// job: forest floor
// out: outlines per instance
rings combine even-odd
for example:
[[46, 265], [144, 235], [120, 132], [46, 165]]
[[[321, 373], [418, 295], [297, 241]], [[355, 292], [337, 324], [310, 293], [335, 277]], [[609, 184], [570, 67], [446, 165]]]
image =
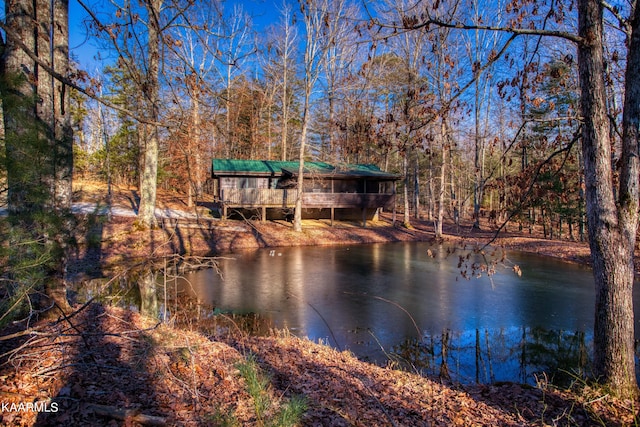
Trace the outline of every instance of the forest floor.
[[[93, 303], [75, 306], [75, 311], [54, 321], [43, 319], [16, 323], [0, 334], [0, 425], [169, 425], [271, 426], [287, 416], [294, 419], [296, 395], [303, 398], [306, 406], [299, 423], [306, 426], [627, 426], [640, 424], [640, 401], [620, 400], [578, 378], [570, 389], [557, 389], [541, 378], [535, 387], [510, 383], [486, 385], [459, 385], [386, 366], [378, 366], [358, 360], [352, 354], [290, 335], [287, 331], [274, 331], [270, 337], [256, 337], [241, 331], [227, 316], [208, 319], [210, 332], [158, 322], [130, 310]], [[413, 230], [389, 224], [388, 217], [365, 228], [348, 222], [332, 227], [321, 221], [306, 221], [303, 233], [293, 233], [288, 222], [217, 221], [199, 217], [167, 218], [157, 230], [136, 230], [130, 217], [114, 217], [109, 221], [91, 216], [78, 231], [79, 248], [71, 261], [71, 276], [77, 281], [113, 274], [136, 259], [179, 251], [200, 254], [296, 244], [343, 244], [434, 239], [429, 222], [413, 221]], [[587, 262], [589, 248], [583, 243], [568, 241], [548, 241], [536, 236], [513, 234], [503, 234], [492, 246], [540, 253], [576, 262]], [[494, 237], [494, 232], [448, 227], [446, 242], [476, 248]], [[104, 187], [83, 182], [76, 193], [78, 202], [104, 205]], [[168, 210], [189, 211], [178, 195], [160, 192], [157, 205]], [[135, 191], [120, 189], [114, 193], [113, 202], [128, 209], [135, 209]]]

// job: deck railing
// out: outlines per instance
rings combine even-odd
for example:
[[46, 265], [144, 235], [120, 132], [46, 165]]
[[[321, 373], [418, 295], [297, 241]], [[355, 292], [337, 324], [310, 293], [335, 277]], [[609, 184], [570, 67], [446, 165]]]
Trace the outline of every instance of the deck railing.
[[221, 196], [222, 202], [228, 206], [239, 207], [294, 207], [297, 195], [297, 191], [293, 189], [289, 190], [277, 189], [256, 189], [250, 188], [248, 189], [225, 189], [221, 190]]
[[[295, 205], [297, 194], [297, 189], [222, 189], [221, 194], [222, 203], [229, 207], [237, 207], [256, 208], [260, 207], [283, 208], [289, 208]], [[380, 207], [391, 208], [395, 200], [395, 194], [363, 193], [324, 193], [304, 192], [302, 202], [304, 207], [311, 208], [375, 208]]]

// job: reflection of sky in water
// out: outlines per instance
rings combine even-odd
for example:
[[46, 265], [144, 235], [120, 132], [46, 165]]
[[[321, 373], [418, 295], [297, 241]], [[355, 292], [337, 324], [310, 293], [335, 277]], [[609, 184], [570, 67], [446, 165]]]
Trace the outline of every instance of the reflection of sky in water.
[[[414, 321], [423, 335], [440, 334], [444, 328], [460, 334], [475, 334], [475, 330], [507, 330], [531, 328], [589, 332], [592, 328], [594, 304], [593, 278], [589, 269], [546, 258], [523, 254], [509, 254], [508, 264], [498, 266], [498, 273], [491, 278], [463, 279], [458, 267], [459, 255], [466, 256], [462, 250], [447, 256], [446, 248], [422, 243], [395, 243], [353, 246], [278, 248], [238, 254], [220, 261], [221, 278], [213, 271], [201, 271], [187, 277], [202, 302], [226, 310], [260, 313], [270, 318], [276, 327], [284, 327], [315, 340], [322, 339], [343, 349], [349, 349], [361, 357], [379, 358], [381, 346], [387, 350], [406, 339], [418, 337]], [[513, 264], [519, 265], [522, 271], [521, 278], [511, 270]]]

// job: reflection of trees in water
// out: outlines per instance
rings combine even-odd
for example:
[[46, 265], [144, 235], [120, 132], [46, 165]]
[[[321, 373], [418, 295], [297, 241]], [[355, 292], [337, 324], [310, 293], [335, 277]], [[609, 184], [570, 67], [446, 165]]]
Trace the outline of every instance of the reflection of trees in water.
[[245, 313], [238, 313], [223, 311], [217, 308], [210, 306], [201, 304], [189, 297], [183, 297], [185, 301], [181, 301], [177, 304], [178, 308], [172, 315], [172, 320], [177, 327], [193, 330], [197, 330], [208, 335], [234, 334], [238, 333], [252, 335], [268, 335], [273, 329], [273, 325], [270, 319], [253, 312]]
[[[166, 299], [166, 305], [168, 309], [168, 320], [179, 327], [193, 330], [197, 330], [209, 335], [228, 334], [237, 333], [255, 335], [266, 335], [274, 328], [270, 319], [253, 312], [245, 313], [238, 313], [222, 310], [212, 305], [202, 303], [192, 292], [188, 292], [178, 286], [167, 286]], [[157, 291], [164, 295], [164, 289]]]
[[73, 300], [83, 303], [92, 299], [102, 303], [133, 310], [150, 317], [154, 317], [177, 326], [210, 334], [240, 333], [245, 334], [266, 335], [272, 331], [273, 323], [269, 318], [255, 313], [235, 313], [221, 310], [217, 307], [201, 303], [196, 293], [185, 278], [185, 272], [203, 268], [212, 268], [214, 258], [198, 257], [176, 257], [167, 258], [168, 262], [143, 263], [127, 270], [111, 278], [96, 278], [85, 281], [73, 291]]
[[389, 355], [394, 363], [427, 376], [435, 376], [464, 383], [474, 382], [483, 383], [490, 383], [498, 381], [515, 381], [533, 384], [544, 375], [553, 383], [559, 385], [567, 385], [577, 378], [585, 377], [590, 366], [589, 349], [585, 332], [572, 332], [534, 328], [520, 328], [518, 329], [482, 330], [478, 329], [471, 332], [459, 333], [446, 330], [439, 335], [428, 335], [421, 340], [409, 339], [394, 347]]
[[140, 310], [141, 300], [141, 296], [138, 282], [139, 274], [136, 270], [135, 274], [120, 274], [110, 278], [95, 278], [79, 283], [76, 288], [70, 287], [70, 294], [69, 298], [75, 303], [84, 303], [90, 300], [119, 307], [135, 310]]
[[571, 332], [546, 330], [541, 328], [523, 329], [521, 360], [526, 373], [526, 366], [538, 371], [530, 371], [529, 375], [539, 376], [545, 373], [550, 376], [552, 384], [567, 385], [577, 378], [585, 378], [590, 363], [589, 356], [589, 350], [587, 346], [584, 332], [569, 333]]

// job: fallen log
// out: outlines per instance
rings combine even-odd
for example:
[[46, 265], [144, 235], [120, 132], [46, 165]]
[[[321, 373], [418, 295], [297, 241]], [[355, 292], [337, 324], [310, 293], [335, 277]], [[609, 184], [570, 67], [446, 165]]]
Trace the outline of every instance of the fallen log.
[[122, 421], [129, 420], [147, 426], [167, 426], [166, 419], [163, 417], [144, 414], [138, 410], [132, 409], [119, 409], [112, 406], [93, 404], [89, 404], [87, 407], [88, 410], [92, 411], [98, 415], [115, 419]]

